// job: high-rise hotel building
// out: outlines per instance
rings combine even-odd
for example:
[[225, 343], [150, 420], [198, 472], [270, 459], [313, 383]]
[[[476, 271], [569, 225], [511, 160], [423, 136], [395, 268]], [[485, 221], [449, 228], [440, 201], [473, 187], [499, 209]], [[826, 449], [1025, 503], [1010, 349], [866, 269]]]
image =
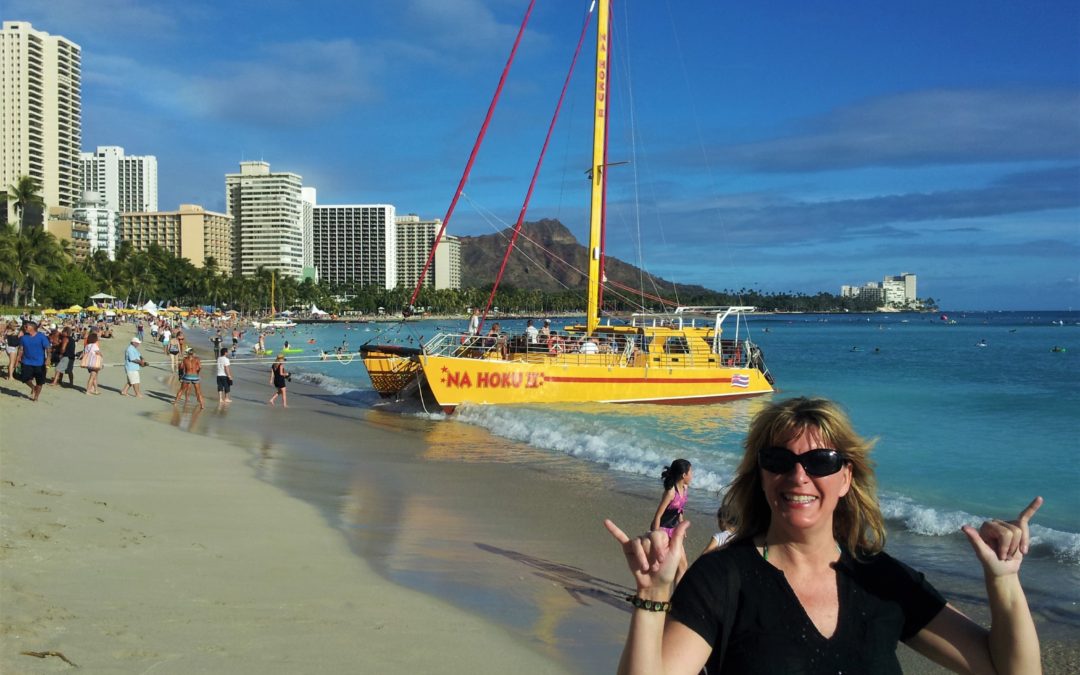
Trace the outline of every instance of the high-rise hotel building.
[[[4, 21], [0, 30], [0, 186], [6, 187], [14, 184], [24, 175], [37, 180], [46, 207], [75, 207], [81, 195], [79, 176], [79, 159], [81, 140], [81, 48], [65, 38], [33, 29], [29, 22]], [[14, 203], [7, 202], [7, 222], [15, 222]]]
[[[442, 223], [441, 219], [421, 220], [418, 215], [410, 214], [396, 218], [398, 282], [408, 288], [414, 288], [427, 262], [430, 252]], [[461, 269], [460, 242], [457, 237], [444, 234], [436, 250], [432, 264], [425, 276], [424, 288], [460, 290], [461, 286]]]
[[301, 194], [302, 178], [299, 174], [283, 172], [271, 173], [269, 163], [261, 161], [240, 162], [240, 173], [225, 175], [226, 201], [229, 213], [233, 217], [234, 243], [233, 267], [236, 274], [250, 276], [262, 267], [282, 275], [300, 278], [304, 276], [304, 201]]
[[177, 211], [163, 212], [125, 212], [120, 215], [121, 240], [130, 242], [136, 250], [145, 250], [152, 244], [156, 244], [178, 257], [187, 258], [195, 267], [202, 268], [207, 257], [213, 257], [217, 268], [230, 275], [233, 268], [233, 218], [229, 215], [207, 211], [199, 205], [181, 204]]
[[94, 153], [80, 153], [82, 191], [94, 191], [104, 199], [106, 208], [119, 212], [156, 212], [158, 208], [158, 175], [157, 160], [155, 156], [126, 156], [122, 147], [112, 146], [99, 146]]
[[312, 226], [313, 260], [320, 281], [326, 281], [332, 285], [355, 284], [392, 289], [397, 287], [396, 242], [395, 207], [391, 205], [316, 205], [312, 209]]

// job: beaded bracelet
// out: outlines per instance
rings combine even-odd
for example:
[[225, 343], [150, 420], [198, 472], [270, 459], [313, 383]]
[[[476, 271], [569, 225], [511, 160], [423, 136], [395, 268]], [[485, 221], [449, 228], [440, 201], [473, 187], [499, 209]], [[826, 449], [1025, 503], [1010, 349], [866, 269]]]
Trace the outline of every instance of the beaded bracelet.
[[671, 603], [666, 601], [657, 601], [645, 600], [636, 595], [632, 595], [625, 598], [636, 608], [654, 612], [669, 612], [671, 608]]

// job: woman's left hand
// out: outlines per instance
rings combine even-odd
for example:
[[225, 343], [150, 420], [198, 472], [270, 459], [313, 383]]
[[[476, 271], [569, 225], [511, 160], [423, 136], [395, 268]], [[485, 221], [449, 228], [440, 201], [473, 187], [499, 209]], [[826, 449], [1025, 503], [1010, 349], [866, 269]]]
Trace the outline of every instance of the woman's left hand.
[[1017, 573], [1024, 556], [1029, 550], [1029, 530], [1028, 523], [1044, 502], [1042, 497], [1036, 497], [1019, 515], [1017, 519], [1012, 521], [992, 520], [984, 522], [978, 530], [970, 526], [964, 526], [962, 530], [968, 538], [987, 575], [996, 577]]

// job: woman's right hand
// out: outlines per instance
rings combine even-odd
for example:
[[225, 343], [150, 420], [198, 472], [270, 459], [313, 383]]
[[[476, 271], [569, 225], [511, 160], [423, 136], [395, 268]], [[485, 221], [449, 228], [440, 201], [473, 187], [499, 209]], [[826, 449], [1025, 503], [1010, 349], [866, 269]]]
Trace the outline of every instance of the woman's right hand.
[[663, 530], [656, 530], [634, 538], [629, 537], [609, 519], [604, 519], [605, 526], [622, 548], [630, 570], [634, 576], [639, 597], [644, 599], [666, 601], [670, 599], [680, 561], [685, 557], [684, 544], [685, 534], [690, 525], [689, 521], [682, 522], [674, 530], [670, 538]]

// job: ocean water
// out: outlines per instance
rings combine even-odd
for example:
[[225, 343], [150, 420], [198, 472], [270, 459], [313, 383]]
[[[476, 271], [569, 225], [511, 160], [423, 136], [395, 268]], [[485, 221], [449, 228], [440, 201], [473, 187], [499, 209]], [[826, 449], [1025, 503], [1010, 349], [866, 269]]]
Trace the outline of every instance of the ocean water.
[[[1080, 392], [1080, 312], [947, 313], [954, 324], [926, 314], [771, 315], [751, 318], [750, 329], [777, 381], [778, 397], [805, 395], [831, 397], [846, 408], [860, 433], [874, 438], [880, 500], [890, 528], [890, 551], [917, 553], [920, 566], [978, 579], [959, 526], [993, 517], [1011, 519], [1038, 494], [1046, 500], [1032, 524], [1033, 549], [1025, 568], [1032, 600], [1080, 622]], [[621, 488], [657, 495], [660, 470], [676, 457], [687, 457], [696, 467], [690, 504], [708, 523], [737, 464], [748, 423], [766, 397], [708, 406], [574, 405], [547, 407], [464, 406], [440, 423], [480, 427], [493, 436], [524, 444], [553, 459], [585, 462], [610, 474]], [[268, 347], [279, 348], [285, 340], [305, 351], [289, 355], [295, 373], [358, 406], [382, 406], [359, 362], [318, 361], [319, 352], [341, 346], [354, 353], [365, 341], [416, 344], [440, 331], [462, 331], [465, 321], [303, 325], [267, 340]], [[507, 330], [521, 331], [524, 321], [500, 321]], [[416, 406], [403, 414], [426, 414]]]

